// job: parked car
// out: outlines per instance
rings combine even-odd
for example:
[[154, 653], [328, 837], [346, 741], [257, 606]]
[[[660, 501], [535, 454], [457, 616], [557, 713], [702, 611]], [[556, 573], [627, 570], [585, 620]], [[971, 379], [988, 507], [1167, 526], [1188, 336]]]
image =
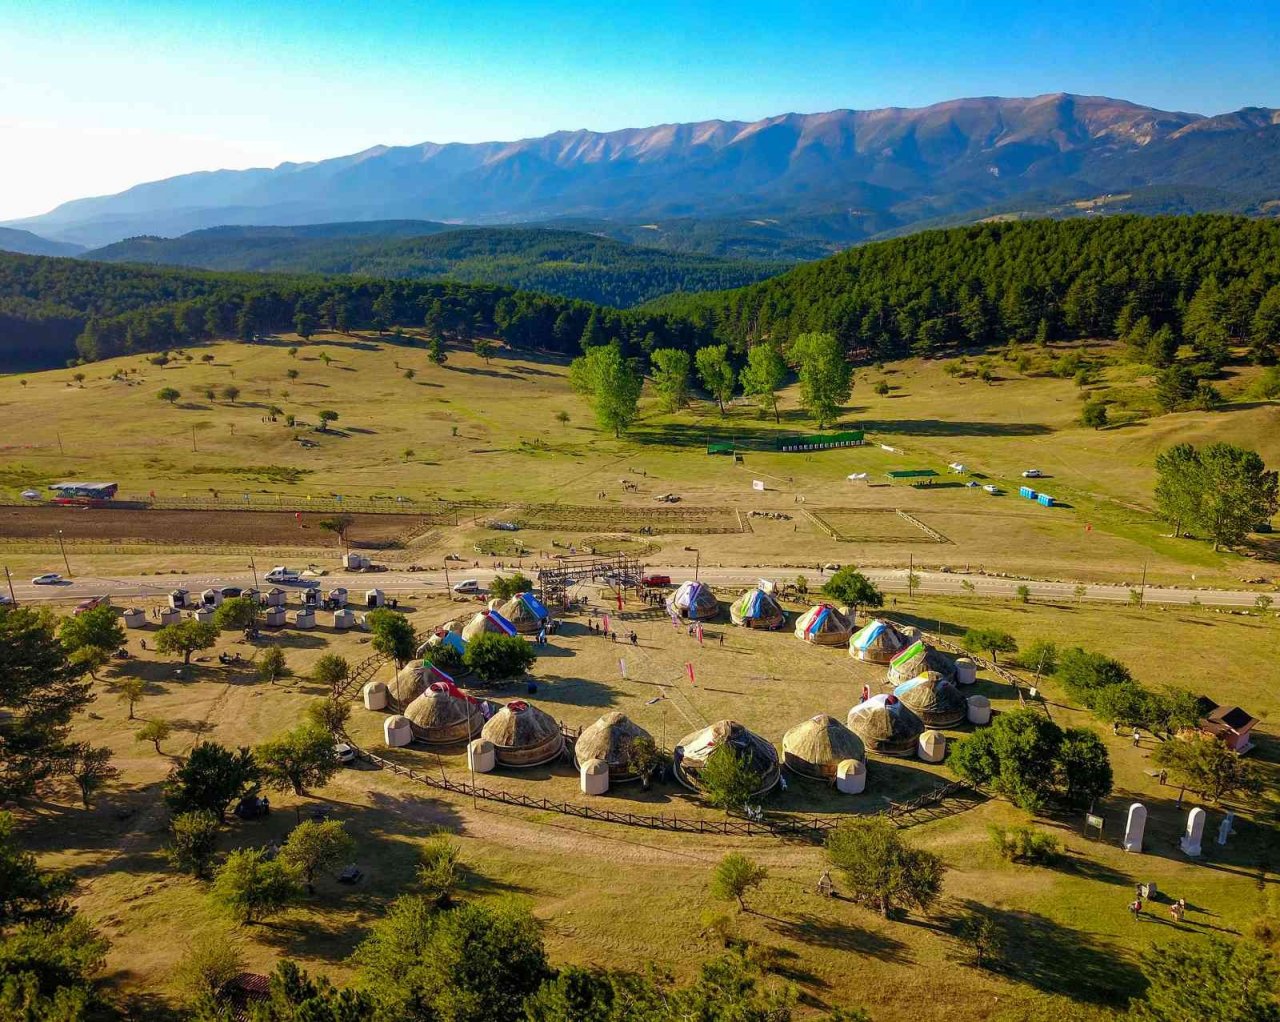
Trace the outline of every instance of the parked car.
[[281, 566], [276, 566], [266, 573], [265, 578], [268, 582], [287, 584], [293, 584], [301, 581], [301, 576], [298, 571]]
[[0, 592], [0, 606], [9, 604], [13, 602], [10, 597], [6, 594]]
[[1032, 468], [1023, 471], [1021, 474], [1023, 478], [1041, 478], [1043, 474], [1039, 469]]
[[34, 577], [31, 581], [31, 585], [54, 585], [61, 584], [64, 580], [61, 575], [54, 573], [45, 573]]
[[672, 581], [670, 576], [665, 574], [650, 574], [642, 576], [641, 581], [644, 586], [670, 586]]
[[100, 606], [110, 606], [110, 595], [100, 595], [87, 598], [77, 605], [73, 613], [77, 616], [92, 610]]
[[241, 587], [233, 586], [227, 586], [220, 589], [221, 595], [225, 598], [235, 598], [245, 595], [244, 591]]
[[1001, 492], [999, 488], [993, 484], [985, 484], [982, 488], [986, 493], [993, 495], [999, 495]]
[[478, 593], [481, 588], [479, 581], [475, 579], [465, 579], [454, 585], [452, 590], [456, 593], [463, 594]]
[[334, 749], [337, 760], [341, 763], [346, 764], [355, 761], [355, 751], [353, 747], [346, 742], [335, 744]]

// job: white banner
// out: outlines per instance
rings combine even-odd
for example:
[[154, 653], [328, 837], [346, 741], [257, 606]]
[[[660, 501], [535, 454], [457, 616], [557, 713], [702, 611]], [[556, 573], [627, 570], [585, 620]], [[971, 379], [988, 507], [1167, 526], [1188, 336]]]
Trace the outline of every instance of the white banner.
[[753, 490], [758, 491], [763, 491], [766, 489], [765, 482], [760, 480], [753, 480], [752, 485]]

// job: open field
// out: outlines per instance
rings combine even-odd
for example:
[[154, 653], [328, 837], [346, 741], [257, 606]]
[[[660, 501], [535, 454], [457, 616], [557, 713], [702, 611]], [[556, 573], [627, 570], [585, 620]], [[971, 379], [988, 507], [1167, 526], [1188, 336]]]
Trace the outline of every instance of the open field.
[[[585, 403], [567, 387], [563, 361], [507, 350], [487, 364], [466, 351], [451, 351], [445, 367], [431, 366], [422, 350], [387, 338], [321, 336], [289, 353], [290, 337], [258, 345], [215, 344], [157, 367], [138, 355], [92, 364], [81, 387], [67, 370], [0, 378], [0, 411], [21, 424], [0, 450], [0, 494], [67, 478], [109, 478], [121, 482], [121, 498], [229, 508], [306, 507], [309, 499], [323, 512], [371, 498], [462, 501], [457, 525], [416, 531], [391, 524], [353, 530], [354, 541], [376, 543], [385, 531], [406, 542], [399, 564], [474, 548], [478, 519], [525, 519], [521, 542], [536, 551], [584, 532], [654, 530], [663, 546], [653, 562], [671, 561], [694, 534], [708, 563], [782, 565], [837, 559], [876, 565], [919, 563], [1101, 581], [1132, 580], [1146, 567], [1150, 581], [1229, 583], [1258, 574], [1257, 566], [1194, 541], [1170, 539], [1149, 513], [1154, 453], [1173, 440], [1236, 439], [1280, 461], [1275, 404], [1234, 404], [1216, 413], [1182, 413], [1095, 432], [1074, 425], [1080, 401], [1074, 383], [1049, 377], [1024, 377], [1003, 365], [994, 384], [945, 376], [940, 363], [909, 360], [885, 370], [862, 369], [842, 427], [865, 427], [874, 443], [862, 448], [789, 455], [762, 450], [779, 431], [812, 432], [791, 391], [782, 394], [780, 427], [738, 400], [723, 419], [704, 401], [678, 414], [662, 414], [646, 398], [637, 427], [620, 440], [599, 432]], [[256, 544], [332, 550], [332, 536], [296, 528], [285, 515], [270, 535], [252, 526]], [[1040, 486], [1067, 505], [1046, 510], [1016, 497], [1019, 471], [1031, 465], [1046, 472]], [[851, 519], [842, 544], [797, 510], [801, 500], [826, 514], [878, 512], [875, 518]], [[47, 520], [0, 515], [0, 557], [15, 540], [32, 541]], [[221, 542], [217, 518], [196, 517], [186, 530], [159, 529], [180, 547], [203, 538]], [[966, 488], [946, 473], [951, 460], [1006, 489], [1001, 497]], [[928, 488], [885, 483], [885, 471], [926, 467], [941, 473]], [[87, 528], [100, 539], [142, 539], [135, 523], [111, 529], [100, 518]], [[951, 540], [945, 544], [887, 513], [901, 508]], [[737, 442], [743, 460], [704, 454], [707, 440]], [[792, 515], [786, 522], [751, 519], [744, 535], [739, 514], [753, 509]], [[320, 409], [340, 413], [332, 432], [314, 431]], [[182, 392], [173, 406], [155, 397], [167, 385]], [[238, 386], [236, 401], [202, 391]], [[678, 506], [656, 504], [658, 494], [679, 493]], [[885, 397], [873, 392], [881, 378], [892, 386]], [[870, 473], [865, 483], [845, 480], [853, 472]], [[1121, 385], [1126, 368], [1108, 370]]]
[[[272, 795], [274, 811], [266, 821], [230, 824], [224, 847], [280, 840], [309, 805], [325, 805], [356, 835], [366, 880], [352, 889], [321, 880], [317, 895], [273, 922], [234, 931], [258, 970], [287, 955], [339, 979], [351, 975], [345, 959], [388, 900], [411, 882], [417, 842], [440, 826], [460, 836], [472, 897], [518, 896], [541, 918], [554, 960], [631, 967], [650, 958], [686, 977], [715, 947], [701, 932], [710, 868], [727, 849], [743, 849], [770, 867], [769, 881], [735, 925], [741, 934], [778, 950], [780, 975], [798, 984], [809, 1006], [864, 1005], [879, 1022], [920, 1017], [917, 998], [945, 999], [950, 1013], [980, 1019], [1063, 1018], [1071, 1010], [1116, 1007], [1135, 989], [1138, 963], [1150, 944], [1246, 930], [1273, 873], [1277, 746], [1270, 721], [1280, 709], [1271, 679], [1277, 635], [1275, 622], [1204, 612], [897, 599], [894, 616], [946, 634], [987, 624], [1010, 630], [1022, 644], [1042, 636], [1119, 656], [1149, 685], [1171, 682], [1246, 706], [1264, 720], [1257, 753], [1269, 777], [1267, 800], [1254, 812], [1243, 807], [1237, 835], [1225, 849], [1206, 842], [1205, 859], [1192, 864], [1173, 849], [1181, 820], [1172, 795], [1145, 774], [1152, 744], [1138, 748], [1098, 727], [1111, 751], [1117, 786], [1104, 807], [1105, 840], [1083, 840], [1070, 820], [1040, 821], [1062, 837], [1071, 853], [1058, 869], [1011, 866], [997, 859], [986, 836], [987, 824], [1017, 822], [1026, 816], [999, 799], [910, 827], [910, 836], [948, 861], [945, 900], [931, 916], [892, 923], [843, 901], [819, 899], [810, 892], [822, 864], [819, 850], [805, 843], [667, 834], [488, 804], [448, 795], [383, 771], [348, 768], [311, 800]], [[141, 650], [137, 631], [128, 636], [136, 659], [110, 668], [82, 731], [112, 748], [123, 775], [88, 811], [59, 800], [33, 807], [29, 832], [49, 863], [72, 867], [82, 880], [79, 907], [112, 939], [111, 980], [124, 989], [171, 989], [168, 973], [191, 931], [232, 927], [209, 906], [200, 884], [171, 874], [160, 855], [166, 816], [158, 787], [175, 756], [199, 738], [250, 745], [292, 724], [308, 700], [324, 694], [304, 676], [319, 655], [334, 650], [355, 661], [367, 655], [367, 635], [319, 630], [268, 636], [285, 648], [296, 677], [275, 686], [255, 681], [250, 669], [220, 667], [212, 657], [186, 670]], [[608, 709], [621, 709], [670, 745], [702, 722], [731, 714], [777, 743], [788, 726], [819, 710], [843, 716], [864, 681], [880, 691], [882, 671], [852, 661], [845, 650], [809, 647], [789, 633], [750, 633], [716, 621], [702, 647], [662, 616], [632, 605], [619, 629], [639, 632], [638, 648], [587, 634], [585, 615], [616, 608], [598, 598], [583, 614], [570, 617], [534, 667], [540, 690], [529, 698], [567, 723], [581, 726]], [[819, 785], [797, 780], [768, 808], [820, 814], [873, 811], [951, 777], [948, 767], [873, 758], [866, 795], [838, 800]], [[995, 911], [1012, 954], [1008, 974], [972, 969], [950, 926], [964, 906], [981, 903]], [[177, 731], [160, 756], [131, 737], [138, 726], [112, 694], [113, 679], [132, 672], [150, 682], [137, 716], [169, 718]], [[596, 805], [691, 817], [715, 816], [680, 788], [662, 785], [646, 797], [632, 786], [617, 787]], [[1124, 910], [1136, 881], [1152, 881], [1193, 908], [1185, 924], [1133, 923]], [[547, 798], [581, 801], [572, 772], [557, 765], [520, 774], [499, 770], [484, 783]], [[1151, 808], [1146, 856], [1125, 855], [1116, 848], [1125, 806], [1137, 797]], [[402, 607], [420, 631], [477, 605], [434, 598], [409, 598]], [[459, 751], [397, 750], [397, 760], [466, 780]], [[1043, 686], [1059, 724], [1097, 726], [1086, 713], [1070, 708], [1051, 682]], [[382, 715], [354, 710], [352, 736], [376, 748]], [[998, 709], [1013, 705], [1003, 683], [980, 681]], [[231, 632], [218, 648], [254, 654]], [[696, 688], [682, 677], [686, 661], [695, 665]]]

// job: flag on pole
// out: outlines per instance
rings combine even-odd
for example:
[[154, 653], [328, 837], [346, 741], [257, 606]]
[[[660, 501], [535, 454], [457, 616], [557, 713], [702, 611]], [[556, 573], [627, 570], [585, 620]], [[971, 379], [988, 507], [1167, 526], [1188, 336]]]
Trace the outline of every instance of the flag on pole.
[[702, 625], [700, 621], [696, 626], [696, 633], [698, 640], [701, 646], [703, 643], [704, 637], [704, 633]]
[[607, 634], [610, 630], [610, 619], [608, 615], [603, 615], [602, 621], [603, 631]]
[[623, 598], [620, 590], [617, 594], [617, 608], [619, 613], [621, 614], [623, 610]]
[[620, 674], [623, 679], [627, 679], [626, 667], [624, 658], [620, 658], [619, 661]]
[[692, 663], [687, 662], [685, 665], [686, 672], [689, 678], [690, 684], [696, 687], [696, 685], [694, 670]]

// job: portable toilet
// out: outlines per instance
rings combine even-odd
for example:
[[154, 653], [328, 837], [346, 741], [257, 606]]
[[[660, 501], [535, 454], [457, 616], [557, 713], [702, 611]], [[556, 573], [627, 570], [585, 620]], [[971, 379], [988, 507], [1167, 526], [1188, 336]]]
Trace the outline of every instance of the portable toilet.
[[967, 685], [975, 684], [977, 680], [977, 667], [975, 661], [968, 657], [959, 657], [955, 660], [956, 684]]
[[411, 723], [407, 717], [400, 715], [391, 715], [384, 720], [384, 741], [387, 746], [397, 748], [408, 746], [413, 741], [412, 727]]
[[367, 591], [365, 595], [365, 606], [370, 609], [379, 608], [385, 606], [385, 594], [381, 589], [374, 588]]
[[336, 607], [346, 607], [349, 593], [347, 589], [343, 587], [336, 587], [328, 591], [327, 597], [331, 604]]
[[265, 594], [265, 603], [268, 608], [279, 608], [285, 605], [287, 597], [285, 591], [279, 588], [273, 588]]
[[268, 627], [281, 627], [285, 625], [286, 621], [286, 612], [283, 606], [270, 606], [264, 616], [264, 624]]
[[315, 611], [309, 608], [302, 608], [295, 612], [294, 623], [296, 628], [303, 629], [311, 629], [315, 627]]
[[492, 772], [496, 765], [496, 752], [493, 743], [483, 738], [476, 738], [469, 743], [467, 749], [468, 768], [477, 773], [485, 773]]
[[838, 764], [835, 781], [837, 791], [844, 794], [861, 794], [865, 789], [867, 774], [865, 763], [855, 759], [845, 759]]
[[1020, 497], [1032, 500], [1037, 500], [1037, 492], [1032, 487], [1026, 486], [1021, 486], [1019, 490]]
[[1054, 507], [1054, 499], [1049, 495], [1041, 493], [1037, 498], [1038, 503], [1046, 507]]
[[214, 607], [207, 605], [203, 605], [194, 611], [194, 619], [200, 622], [205, 622], [212, 621], [216, 613]]
[[188, 594], [188, 591], [181, 589], [176, 589], [171, 591], [168, 597], [168, 605], [170, 609], [181, 609], [185, 607]]
[[202, 593], [201, 602], [206, 606], [210, 606], [216, 608], [222, 605], [223, 600], [223, 596], [220, 590], [211, 588], [206, 590]]
[[310, 608], [315, 608], [319, 604], [321, 595], [320, 590], [314, 587], [304, 590], [302, 597], [303, 606]]
[[176, 624], [181, 621], [182, 617], [180, 610], [171, 606], [162, 610], [159, 617], [159, 622], [162, 627]]
[[362, 689], [362, 698], [364, 706], [367, 710], [380, 710], [385, 709], [389, 695], [388, 686], [382, 681], [372, 681], [365, 684]]
[[609, 786], [609, 766], [604, 760], [593, 758], [582, 764], [580, 771], [580, 784], [583, 795], [598, 796], [607, 793]]
[[334, 611], [333, 616], [333, 627], [336, 629], [346, 629], [354, 626], [356, 622], [356, 615], [352, 610], [345, 608], [341, 608]]
[[129, 608], [124, 611], [123, 615], [123, 621], [126, 628], [134, 629], [145, 627], [147, 619], [145, 610], [141, 608]]
[[979, 726], [989, 724], [992, 714], [989, 698], [981, 695], [974, 695], [967, 698], [967, 719], [969, 723]]

